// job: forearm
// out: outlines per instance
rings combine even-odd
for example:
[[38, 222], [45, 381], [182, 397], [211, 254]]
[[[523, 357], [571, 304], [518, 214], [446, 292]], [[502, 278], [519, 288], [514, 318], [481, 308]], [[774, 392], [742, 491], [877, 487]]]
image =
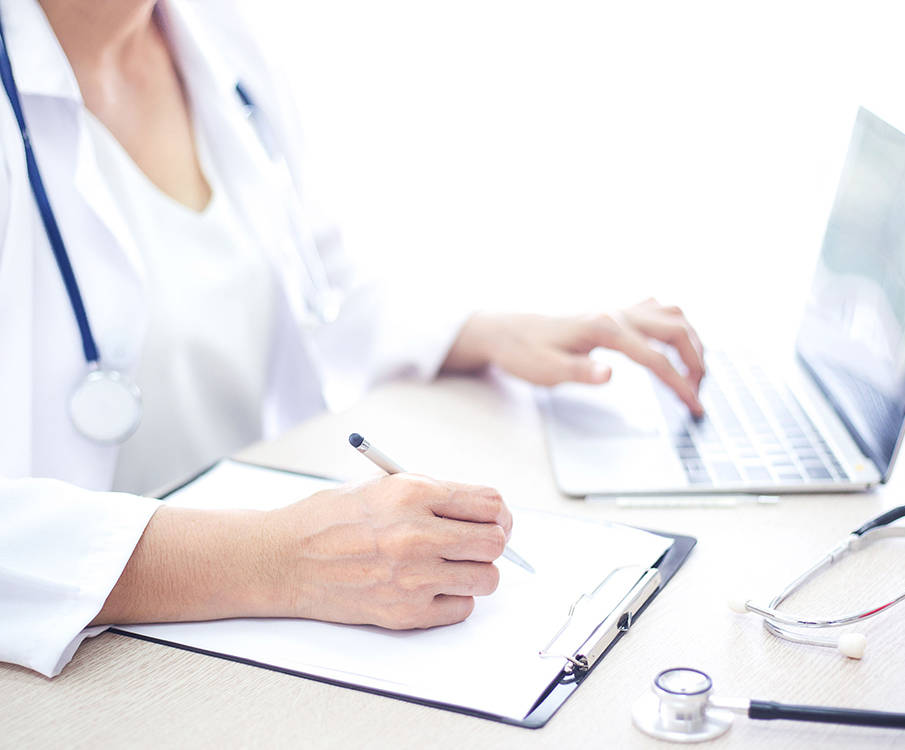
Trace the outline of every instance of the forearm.
[[491, 364], [493, 343], [496, 337], [495, 331], [496, 321], [495, 317], [486, 313], [476, 313], [471, 315], [461, 329], [441, 367], [441, 373], [468, 373], [475, 372]]
[[163, 507], [154, 514], [115, 586], [92, 624], [203, 620], [240, 616], [272, 616], [281, 614], [271, 592], [274, 567], [270, 559], [272, 553], [264, 513], [253, 511], [211, 511]]
[[461, 621], [472, 611], [474, 595], [487, 595], [496, 588], [499, 574], [493, 563], [502, 553], [513, 519], [498, 493], [490, 488], [442, 482], [400, 473], [364, 483], [326, 490], [274, 511], [210, 511], [163, 507], [155, 513], [93, 624], [207, 620], [234, 617], [296, 617], [398, 628], [427, 627]]

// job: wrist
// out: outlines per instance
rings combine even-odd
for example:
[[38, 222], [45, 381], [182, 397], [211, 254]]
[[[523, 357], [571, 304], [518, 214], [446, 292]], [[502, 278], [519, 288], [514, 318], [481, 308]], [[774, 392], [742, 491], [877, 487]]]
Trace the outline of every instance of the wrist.
[[460, 373], [475, 372], [494, 363], [494, 342], [499, 322], [499, 316], [490, 313], [476, 312], [467, 319], [449, 352], [441, 370], [448, 373]]
[[239, 557], [247, 561], [248, 575], [244, 580], [245, 587], [241, 594], [243, 603], [250, 616], [271, 617], [291, 616], [293, 612], [291, 592], [287, 586], [287, 562], [289, 558], [290, 535], [287, 530], [284, 517], [279, 509], [253, 514], [244, 533], [245, 547]]
[[281, 603], [277, 597], [276, 583], [278, 579], [277, 548], [275, 533], [269, 518], [272, 513], [259, 511], [239, 510], [223, 512], [209, 531], [217, 550], [202, 568], [214, 568], [213, 587], [220, 602], [214, 607], [217, 617], [262, 617], [283, 614]]

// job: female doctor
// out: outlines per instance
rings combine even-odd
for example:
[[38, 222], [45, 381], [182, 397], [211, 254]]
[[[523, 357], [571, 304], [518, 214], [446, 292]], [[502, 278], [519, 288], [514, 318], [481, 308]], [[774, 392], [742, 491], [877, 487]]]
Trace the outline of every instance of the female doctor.
[[[0, 660], [22, 664], [46, 675], [57, 675], [83, 639], [113, 622], [195, 620], [239, 616], [293, 616], [398, 628], [429, 627], [467, 618], [475, 595], [490, 594], [499, 580], [494, 564], [512, 527], [511, 515], [495, 490], [403, 475], [322, 492], [274, 513], [170, 509], [143, 494], [328, 407], [330, 394], [403, 372], [427, 378], [438, 372], [475, 371], [490, 363], [535, 383], [606, 382], [610, 373], [586, 356], [596, 346], [615, 348], [651, 368], [698, 414], [697, 390], [703, 371], [701, 344], [679, 310], [650, 301], [615, 314], [562, 319], [523, 315], [405, 315], [355, 280], [333, 232], [320, 230], [301, 180], [297, 121], [285, 94], [231, 3], [139, 0], [0, 0], [3, 94], [0, 98], [0, 607]], [[675, 346], [686, 366], [681, 373], [648, 344], [651, 337]]]

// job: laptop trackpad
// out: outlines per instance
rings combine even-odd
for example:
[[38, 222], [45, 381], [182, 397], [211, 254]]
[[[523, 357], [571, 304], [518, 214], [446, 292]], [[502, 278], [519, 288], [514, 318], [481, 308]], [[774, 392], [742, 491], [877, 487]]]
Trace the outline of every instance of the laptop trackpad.
[[610, 384], [594, 386], [567, 383], [550, 389], [547, 403], [549, 446], [558, 484], [567, 494], [580, 495], [601, 492], [659, 491], [685, 487], [685, 476], [671, 443], [667, 423], [651, 377], [646, 371], [633, 363], [623, 361], [616, 366]]
[[583, 438], [651, 439], [663, 434], [666, 425], [649, 377], [641, 368], [629, 366], [616, 370], [610, 383], [603, 385], [562, 384], [551, 389], [551, 403], [559, 428]]

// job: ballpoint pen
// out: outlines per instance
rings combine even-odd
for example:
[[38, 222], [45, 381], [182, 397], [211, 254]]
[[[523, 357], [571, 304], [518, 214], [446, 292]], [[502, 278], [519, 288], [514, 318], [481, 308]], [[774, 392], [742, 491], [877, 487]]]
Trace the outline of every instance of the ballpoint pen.
[[[363, 455], [389, 474], [404, 473], [404, 469], [389, 457], [366, 440], [359, 433], [352, 433], [349, 437], [350, 444]], [[535, 573], [534, 568], [516, 552], [506, 545], [502, 556], [531, 573]]]

